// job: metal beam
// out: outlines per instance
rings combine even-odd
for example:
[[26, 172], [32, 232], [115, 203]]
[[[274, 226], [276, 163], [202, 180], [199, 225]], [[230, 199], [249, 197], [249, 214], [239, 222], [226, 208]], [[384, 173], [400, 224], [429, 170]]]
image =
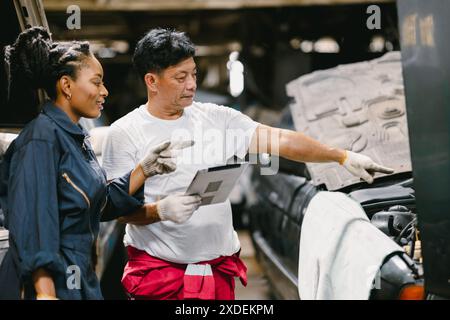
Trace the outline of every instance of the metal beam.
[[299, 6], [326, 5], [361, 4], [385, 3], [395, 2], [395, 0], [297, 0], [134, 0], [132, 1], [122, 0], [43, 0], [46, 11], [65, 11], [71, 5], [78, 5], [82, 10], [97, 11], [161, 11], [184, 10], [233, 9], [274, 7]]
[[44, 26], [48, 31], [48, 25], [47, 21], [42, 4], [42, 0], [14, 0], [14, 5], [16, 9], [17, 16], [22, 30], [34, 26]]

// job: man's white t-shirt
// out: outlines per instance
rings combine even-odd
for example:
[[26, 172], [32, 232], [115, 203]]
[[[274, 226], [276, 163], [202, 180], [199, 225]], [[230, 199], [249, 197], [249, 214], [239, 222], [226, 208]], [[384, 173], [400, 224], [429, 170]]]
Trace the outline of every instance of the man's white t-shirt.
[[[164, 120], [151, 115], [144, 104], [113, 123], [103, 145], [102, 160], [109, 179], [119, 177], [132, 170], [151, 148], [165, 141], [194, 140], [195, 144], [191, 147], [182, 150], [177, 158], [177, 170], [169, 174], [153, 176], [145, 181], [145, 202], [154, 202], [168, 195], [179, 193], [184, 193], [198, 170], [214, 166], [227, 164], [235, 155], [242, 159], [246, 155], [252, 137], [258, 124], [247, 116], [231, 108], [208, 103], [195, 102], [190, 106], [185, 108], [181, 117], [175, 120]], [[158, 258], [177, 263], [194, 263], [214, 259], [220, 256], [229, 256], [240, 250], [239, 238], [233, 228], [231, 206], [229, 200], [222, 203], [199, 207], [185, 223], [179, 224], [169, 221], [163, 221], [143, 226], [127, 225], [124, 240], [125, 247], [130, 245]]]

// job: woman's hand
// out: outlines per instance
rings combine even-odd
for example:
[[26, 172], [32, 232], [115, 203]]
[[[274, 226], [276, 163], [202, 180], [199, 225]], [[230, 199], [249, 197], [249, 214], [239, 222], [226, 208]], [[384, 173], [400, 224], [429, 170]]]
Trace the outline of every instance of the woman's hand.
[[37, 293], [36, 300], [59, 300], [58, 298], [52, 295], [45, 294], [39, 293], [38, 295]]
[[58, 300], [56, 296], [56, 292], [54, 282], [51, 275], [48, 271], [43, 268], [40, 268], [33, 272], [32, 276], [35, 289], [36, 293], [36, 300]]

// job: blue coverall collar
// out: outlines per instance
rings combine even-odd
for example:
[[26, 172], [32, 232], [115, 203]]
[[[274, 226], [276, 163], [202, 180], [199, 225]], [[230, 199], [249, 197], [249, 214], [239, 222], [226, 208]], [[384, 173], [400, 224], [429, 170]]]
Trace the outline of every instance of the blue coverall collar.
[[53, 102], [49, 101], [44, 104], [42, 111], [53, 120], [54, 120], [56, 124], [66, 131], [78, 138], [83, 139], [87, 137], [88, 135], [87, 131], [80, 125], [73, 123], [69, 117], [64, 111], [58, 108]]

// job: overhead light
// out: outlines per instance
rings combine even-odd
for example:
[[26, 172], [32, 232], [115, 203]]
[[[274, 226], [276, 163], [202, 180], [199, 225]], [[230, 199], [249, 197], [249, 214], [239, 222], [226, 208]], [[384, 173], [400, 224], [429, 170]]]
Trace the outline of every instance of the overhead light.
[[290, 44], [293, 49], [297, 50], [301, 49], [301, 39], [297, 38], [293, 38], [290, 40]]
[[114, 58], [116, 56], [116, 52], [113, 49], [109, 48], [101, 48], [97, 53], [100, 58]]
[[90, 50], [95, 54], [97, 54], [99, 50], [105, 47], [105, 44], [103, 42], [94, 40], [91, 40], [90, 43]]
[[119, 54], [124, 54], [128, 52], [129, 48], [129, 43], [124, 40], [115, 40], [111, 41], [99, 40], [90, 40], [90, 48], [93, 53], [101, 58], [112, 58]]
[[242, 93], [244, 89], [244, 65], [238, 60], [239, 56], [239, 52], [234, 51], [229, 54], [229, 60], [227, 63], [227, 67], [229, 71], [229, 90], [230, 94], [234, 97], [238, 97]]
[[250, 47], [250, 51], [252, 55], [258, 58], [259, 58], [263, 57], [266, 53], [265, 49], [263, 47], [255, 45], [253, 45]]
[[206, 56], [221, 56], [231, 51], [241, 51], [242, 49], [242, 45], [238, 42], [230, 42], [232, 43], [228, 43], [221, 45], [196, 45], [195, 50], [196, 50], [195, 54], [197, 57]]
[[229, 56], [229, 60], [232, 61], [237, 61], [239, 57], [239, 52], [237, 51], [232, 51]]
[[312, 41], [304, 40], [300, 42], [300, 48], [303, 52], [308, 53], [312, 52], [313, 50], [314, 45]]
[[317, 40], [314, 44], [314, 51], [321, 53], [338, 53], [340, 50], [339, 44], [333, 38], [329, 37], [324, 37]]
[[385, 46], [387, 51], [392, 51], [394, 50], [394, 46], [392, 42], [388, 41], [386, 41]]
[[209, 64], [204, 78], [202, 84], [203, 87], [208, 88], [212, 88], [217, 87], [220, 83], [220, 70], [219, 65], [215, 64]]
[[375, 35], [377, 36], [373, 36], [369, 45], [369, 48], [370, 52], [383, 52], [385, 48], [385, 44], [386, 42], [384, 37], [380, 35]]
[[129, 43], [126, 41], [120, 40], [116, 40], [111, 42], [110, 47], [112, 49], [116, 52], [122, 54], [124, 54], [128, 52], [129, 48]]

